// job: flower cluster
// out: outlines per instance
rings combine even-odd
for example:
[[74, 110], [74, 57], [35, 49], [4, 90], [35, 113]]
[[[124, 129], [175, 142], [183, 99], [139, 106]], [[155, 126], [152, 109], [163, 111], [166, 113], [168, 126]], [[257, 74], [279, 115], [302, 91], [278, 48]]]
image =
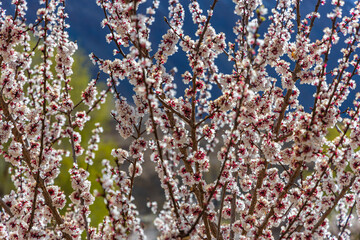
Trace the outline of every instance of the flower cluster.
[[[150, 40], [159, 0], [154, 0], [151, 5], [135, 0], [96, 0], [104, 14], [103, 27], [109, 30], [106, 41], [114, 43], [114, 59], [100, 59], [94, 53], [89, 56], [106, 77], [107, 89], [99, 93], [96, 85], [100, 77], [90, 81], [77, 104], [71, 97], [73, 55], [78, 48], [76, 43], [69, 40], [65, 0], [42, 0], [34, 23], [28, 25], [26, 17], [27, 5], [26, 0], [13, 0], [14, 14], [10, 15], [0, 6], [0, 156], [9, 166], [14, 190], [0, 196], [0, 239], [82, 239], [111, 239], [146, 238], [134, 197], [136, 182], [145, 172], [157, 175], [164, 193], [163, 206], [149, 199], [147, 205], [156, 216], [154, 222], [161, 239], [350, 239], [356, 233], [350, 229], [360, 214], [360, 95], [355, 81], [359, 79], [360, 61], [360, 2], [346, 4], [344, 0], [334, 0], [327, 4], [322, 0], [318, 0], [313, 12], [303, 14], [302, 1], [279, 0], [270, 11], [262, 0], [234, 0], [234, 12], [238, 19], [233, 28], [234, 37], [218, 31], [212, 23], [220, 4], [215, 0], [205, 12], [201, 2], [193, 0], [185, 7], [179, 0], [169, 0], [166, 22], [168, 27], [156, 49]], [[99, 147], [102, 128], [96, 123], [86, 147], [80, 139], [93, 111], [101, 106], [108, 94], [114, 96], [112, 115], [117, 130], [124, 141], [111, 151], [112, 160], [99, 159], [95, 154]], [[56, 182], [63, 159], [69, 156], [73, 159], [73, 168], [69, 169], [72, 192], [68, 197]], [[104, 198], [107, 214], [98, 226], [92, 226], [90, 206], [96, 198]], [[95, 161], [102, 161], [101, 175], [97, 178], [101, 188], [92, 195], [89, 169]], [[124, 97], [118, 87], [121, 81], [129, 81], [134, 93], [132, 100]], [[313, 91], [312, 109], [305, 108], [303, 98], [306, 91]], [[222, 72], [218, 57], [227, 58], [233, 72]], [[313, 32], [320, 19], [328, 22], [322, 32], [314, 37]], [[183, 58], [188, 67], [171, 66], [170, 58]], [[194, 26], [193, 33], [184, 25], [187, 12]], [[33, 61], [37, 50], [42, 56], [40, 63]], [[321, 8], [330, 8], [327, 15], [320, 16]], [[38, 41], [35, 46], [30, 42], [32, 35]]]

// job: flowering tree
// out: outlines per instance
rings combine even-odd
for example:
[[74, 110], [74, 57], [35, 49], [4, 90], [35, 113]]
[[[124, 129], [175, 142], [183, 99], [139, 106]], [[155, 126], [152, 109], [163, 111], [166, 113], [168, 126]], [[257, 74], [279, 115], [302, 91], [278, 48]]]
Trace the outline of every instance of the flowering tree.
[[[125, 239], [131, 236], [141, 239], [145, 238], [133, 196], [134, 181], [141, 175], [144, 161], [152, 161], [165, 194], [165, 203], [158, 211], [156, 202], [148, 202], [149, 206], [157, 216], [154, 223], [162, 239], [350, 239], [352, 219], [360, 215], [360, 124], [359, 120], [360, 94], [357, 93], [351, 107], [342, 110], [342, 105], [355, 85], [355, 78], [359, 73], [360, 19], [360, 2], [347, 13], [341, 11], [345, 1], [333, 0], [327, 17], [331, 25], [323, 30], [322, 38], [311, 40], [310, 36], [325, 0], [318, 0], [312, 13], [301, 17], [301, 0], [279, 0], [271, 11], [265, 33], [258, 34], [268, 12], [260, 0], [234, 0], [238, 20], [233, 29], [236, 39], [228, 39], [211, 25], [212, 16], [216, 13], [217, 0], [214, 0], [206, 14], [195, 0], [187, 3], [196, 31], [195, 36], [190, 36], [183, 30], [185, 9], [179, 0], [169, 0], [169, 17], [165, 18], [168, 28], [156, 50], [149, 40], [150, 30], [159, 1], [155, 0], [144, 12], [143, 1], [131, 0], [96, 0], [104, 13], [103, 26], [109, 30], [106, 40], [116, 45], [114, 60], [103, 60], [93, 53], [91, 59], [107, 77], [107, 90], [98, 93], [95, 79], [83, 90], [81, 102], [73, 102], [70, 96], [73, 55], [77, 48], [77, 44], [69, 40], [66, 21], [65, 0], [40, 0], [43, 7], [37, 11], [37, 20], [32, 24], [26, 22], [26, 0], [12, 0], [16, 12], [10, 16], [0, 7], [0, 63], [1, 67], [0, 116], [1, 159], [11, 164], [12, 181], [16, 190], [0, 197], [0, 239], [80, 239], [82, 235], [89, 239]], [[95, 109], [100, 107], [108, 93], [114, 95], [115, 105], [111, 114], [121, 137], [132, 139], [128, 149], [112, 149], [113, 160], [102, 160], [103, 170], [98, 180], [102, 188], [91, 194], [88, 169], [96, 159], [95, 154], [102, 130], [100, 123], [95, 126], [86, 150], [81, 140], [81, 132]], [[69, 170], [73, 192], [68, 196], [54, 183], [60, 172], [61, 161], [68, 153], [72, 156], [73, 168]], [[186, 53], [189, 70], [181, 73], [181, 79], [186, 87], [184, 91], [176, 91], [176, 68], [168, 64], [168, 58], [178, 51]], [[96, 197], [103, 197], [109, 213], [98, 226], [92, 226], [90, 207]], [[314, 101], [311, 111], [306, 111], [299, 101], [301, 83], [315, 86]], [[225, 54], [233, 67], [232, 74], [221, 73], [214, 60], [221, 54]], [[117, 88], [120, 81], [129, 81], [133, 86], [133, 99], [126, 99]], [[329, 68], [328, 63], [332, 47], [339, 42], [343, 44], [336, 66]], [[31, 62], [37, 49], [42, 52], [42, 62], [36, 65]], [[330, 216], [336, 216], [337, 231], [330, 231]], [[326, 138], [331, 127], [339, 132], [334, 139]], [[30, 33], [37, 38], [35, 47], [30, 47]], [[216, 87], [221, 94], [216, 100], [211, 95]], [[217, 173], [215, 179], [208, 176], [210, 170]], [[78, 109], [83, 105], [88, 107], [85, 112]]]

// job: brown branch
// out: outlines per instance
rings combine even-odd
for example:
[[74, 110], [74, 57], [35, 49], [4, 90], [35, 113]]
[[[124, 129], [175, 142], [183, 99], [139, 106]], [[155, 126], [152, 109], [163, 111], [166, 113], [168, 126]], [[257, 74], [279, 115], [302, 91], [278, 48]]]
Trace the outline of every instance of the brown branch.
[[[124, 57], [122, 58], [126, 58], [126, 56], [122, 49], [121, 48], [119, 44], [116, 40], [115, 38], [115, 34], [113, 28], [108, 25], [110, 24], [106, 24], [106, 25], [111, 33], [112, 35], [112, 39], [119, 51], [119, 53]], [[109, 22], [109, 20], [108, 15], [104, 6], [104, 1], [102, 0], [101, 2], [105, 18], [106, 18], [107, 22]]]
[[131, 180], [129, 189], [130, 189], [129, 195], [128, 196], [128, 200], [131, 200], [131, 197], [133, 189], [134, 181], [136, 172], [136, 168], [137, 158], [135, 158], [134, 162], [130, 163], [133, 164], [133, 170], [132, 175], [130, 180]]
[[69, 125], [71, 129], [72, 129], [70, 138], [72, 154], [73, 162], [75, 164], [77, 164], [77, 161], [75, 149], [74, 132], [74, 128], [72, 124], [71, 116], [71, 112], [69, 111], [67, 114]]
[[[306, 37], [310, 37], [309, 36], [314, 25], [314, 24], [316, 17], [314, 16], [312, 16], [309, 28], [309, 31]], [[318, 0], [316, 5], [315, 8], [314, 12], [317, 13], [321, 2], [321, 0]]]
[[224, 202], [226, 192], [226, 188], [228, 183], [227, 181], [223, 187], [221, 199], [221, 203], [220, 206], [218, 219], [217, 232], [217, 239], [219, 240], [220, 238], [221, 222], [222, 217], [222, 213]]
[[[334, 17], [333, 21], [332, 19], [332, 28], [331, 32], [327, 46], [327, 50], [325, 54], [324, 61], [322, 67], [321, 73], [319, 77], [321, 78], [317, 86], [317, 91], [315, 97], [314, 103], [312, 111], [312, 116], [310, 124], [311, 127], [314, 122], [316, 113], [317, 105], [318, 98], [321, 90], [321, 86], [323, 81], [325, 81], [323, 78], [325, 73], [325, 69], [329, 58], [329, 55], [331, 47], [331, 43], [335, 28], [336, 28], [336, 25], [335, 25], [337, 17]], [[340, 4], [340, 1], [339, 2]]]
[[[44, 64], [43, 77], [43, 104], [42, 102], [43, 107], [42, 112], [43, 110], [43, 117], [41, 121], [42, 127], [41, 126], [40, 146], [40, 150], [38, 162], [38, 167], [36, 177], [36, 185], [34, 191], [34, 195], [32, 203], [32, 210], [30, 216], [30, 222], [27, 231], [28, 234], [31, 230], [33, 226], [34, 222], [33, 222], [35, 215], [38, 192], [39, 183], [41, 166], [43, 158], [44, 145], [45, 129], [45, 124], [47, 111], [46, 106], [47, 78], [46, 63], [48, 58], [47, 51], [47, 43], [48, 19], [46, 14], [44, 17], [44, 35], [43, 40], [44, 38], [43, 59]], [[47, 9], [49, 3], [49, 2], [50, 1], [46, 0], [45, 5]]]
[[[147, 97], [149, 111], [151, 123], [152, 124], [153, 132], [159, 156], [159, 158], [162, 164], [162, 168], [164, 172], [164, 175], [168, 177], [170, 180], [167, 170], [164, 165], [163, 153], [159, 138], [157, 131], [157, 125], [154, 119], [154, 112], [153, 107], [151, 101], [148, 96], [150, 95], [150, 89], [147, 83], [146, 82], [144, 69], [142, 73], [143, 75], [143, 82], [145, 85]], [[165, 184], [167, 185], [169, 194], [173, 205], [175, 214], [178, 220], [180, 217], [177, 202], [175, 199], [171, 184], [170, 184], [168, 180]], [[183, 231], [179, 229], [180, 235], [183, 235]]]
[[[282, 239], [289, 231], [292, 225], [293, 225], [300, 215], [302, 211], [310, 200], [311, 195], [312, 196], [324, 175], [326, 174], [326, 170], [328, 169], [324, 169], [319, 178], [316, 182], [314, 187], [312, 189], [308, 195], [310, 195], [309, 196], [303, 204], [299, 210], [296, 216], [289, 224], [286, 229], [281, 235], [279, 239]], [[346, 135], [346, 132], [349, 130], [351, 122], [349, 122], [346, 127], [342, 136], [341, 137], [339, 141], [339, 143], [336, 147], [336, 149], [339, 148], [339, 147]], [[335, 152], [334, 152], [328, 161], [328, 165], [331, 163], [336, 154]], [[353, 121], [355, 117], [358, 113], [360, 109], [360, 107], [359, 105], [354, 115], [351, 120]], [[315, 180], [314, 179], [314, 176], [313, 174], [311, 181]]]
[[217, 188], [220, 184], [221, 177], [224, 170], [227, 162], [228, 160], [228, 156], [231, 148], [234, 142], [233, 135], [232, 133], [234, 132], [238, 125], [239, 124], [237, 120], [240, 114], [240, 112], [243, 100], [243, 96], [239, 102], [238, 107], [236, 110], [236, 115], [234, 121], [234, 125], [232, 131], [229, 143], [226, 149], [225, 157], [216, 181], [215, 185], [209, 195], [205, 203], [204, 204], [205, 207], [200, 213], [190, 228], [184, 236], [189, 236], [193, 230], [194, 230], [198, 223], [201, 217], [205, 214], [206, 208], [212, 199], [214, 194], [215, 194]]
[[190, 120], [188, 119], [183, 115], [170, 106], [166, 103], [165, 102], [163, 98], [165, 97], [163, 96], [159, 97], [161, 96], [156, 95], [156, 97], [166, 109], [170, 111], [175, 114], [182, 119], [187, 123], [190, 125]]
[[342, 189], [342, 190], [336, 198], [332, 207], [327, 209], [325, 213], [323, 214], [319, 220], [314, 226], [314, 227], [311, 232], [312, 233], [314, 233], [316, 230], [324, 221], [336, 206], [340, 199], [343, 198], [346, 193], [350, 188], [354, 182], [356, 178], [356, 176], [353, 176], [349, 184]]
[[[28, 144], [27, 141], [22, 138], [23, 134], [19, 132], [19, 131], [16, 126], [17, 125], [15, 121], [12, 117], [10, 113], [8, 108], [8, 104], [4, 101], [2, 94], [0, 94], [0, 107], [6, 117], [10, 121], [15, 125], [12, 129], [12, 133], [14, 136], [15, 141], [21, 143], [22, 147], [23, 160], [25, 161], [31, 172], [34, 170], [31, 164], [31, 156], [29, 150], [25, 147], [29, 145]], [[38, 186], [42, 189], [42, 194], [45, 200], [45, 203], [49, 208], [57, 224], [60, 225], [64, 223], [64, 221], [58, 211], [56, 207], [54, 207], [50, 194], [49, 194], [42, 178], [40, 177], [38, 182]], [[63, 232], [64, 238], [70, 240], [73, 238], [68, 234]], [[36, 180], [36, 175], [32, 173], [32, 175]]]
[[110, 90], [112, 86], [109, 86], [108, 88], [103, 95], [100, 96], [99, 99], [97, 99], [91, 107], [86, 113], [88, 115], [91, 111], [95, 110], [94, 109], [102, 100], [107, 94]]
[[[236, 211], [236, 193], [233, 193], [231, 201], [231, 210], [230, 227], [230, 239], [234, 239], [234, 234], [235, 234], [232, 228], [233, 225], [236, 219], [236, 215], [235, 217]], [[237, 179], [237, 176], [236, 177]]]
[[[301, 23], [300, 6], [300, 0], [296, 0], [296, 19], [298, 30], [299, 32]], [[317, 1], [320, 2], [320, 0]]]
[[12, 212], [11, 211], [10, 207], [5, 203], [1, 197], [0, 198], [0, 205], [9, 216], [12, 217], [14, 216]]
[[341, 236], [344, 232], [348, 223], [349, 219], [350, 221], [350, 217], [352, 214], [352, 212], [354, 208], [356, 205], [356, 200], [350, 210], [349, 214], [343, 227], [338, 237], [338, 240], [342, 239]]
[[[284, 102], [283, 102], [279, 117], [277, 120], [276, 127], [275, 125], [274, 132], [276, 137], [279, 133], [282, 121], [285, 116], [286, 109], [287, 109], [292, 92], [293, 91], [292, 88], [291, 89], [287, 89], [287, 92], [285, 96], [284, 97]], [[298, 77], [297, 78], [297, 73], [299, 73], [301, 69], [299, 62], [300, 61], [297, 61], [294, 69], [292, 72], [292, 81], [295, 83]]]
[[[348, 52], [348, 53], [345, 58], [345, 61], [344, 65], [340, 72], [336, 82], [336, 78], [334, 79], [332, 85], [335, 81], [335, 84], [333, 90], [333, 91], [330, 97], [324, 113], [322, 114], [325, 116], [326, 116], [330, 107], [332, 103], [333, 98], [337, 96], [338, 98], [342, 96], [341, 95], [346, 88], [344, 87], [341, 89], [340, 94], [336, 94], [337, 90], [338, 87], [341, 81], [342, 76], [346, 69], [346, 64], [348, 61], [350, 57], [350, 56], [353, 52], [352, 47], [348, 47], [351, 49]], [[352, 78], [355, 74], [357, 70], [357, 67], [359, 63], [360, 59], [358, 59], [357, 63], [354, 67], [352, 74], [348, 79], [348, 80], [345, 85], [346, 86], [348, 86], [349, 83]], [[356, 42], [356, 40], [355, 38], [350, 46], [353, 46]]]
[[[260, 172], [258, 176], [256, 184], [255, 189], [253, 189], [253, 197], [252, 197], [249, 209], [247, 216], [253, 215], [255, 208], [255, 207], [257, 203], [257, 190], [261, 188], [265, 177], [266, 177], [266, 172], [268, 164], [269, 163], [265, 160], [264, 164], [263, 162], [263, 167]], [[243, 230], [242, 235], [246, 235], [247, 233], [247, 231], [245, 230]]]
[[303, 162], [297, 162], [298, 165], [293, 174], [290, 178], [288, 184], [284, 187], [283, 191], [279, 194], [279, 196], [276, 201], [276, 202], [271, 208], [269, 212], [266, 216], [263, 222], [259, 227], [255, 235], [256, 238], [260, 237], [262, 235], [262, 231], [265, 229], [268, 222], [271, 216], [273, 216], [274, 212], [274, 209], [277, 203], [281, 201], [286, 195], [288, 192], [288, 191], [295, 181], [298, 176], [300, 175]]

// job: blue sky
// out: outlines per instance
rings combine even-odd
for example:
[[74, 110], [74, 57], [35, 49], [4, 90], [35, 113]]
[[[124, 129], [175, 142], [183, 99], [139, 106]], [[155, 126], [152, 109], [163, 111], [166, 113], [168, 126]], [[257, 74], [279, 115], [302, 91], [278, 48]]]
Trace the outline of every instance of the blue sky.
[[[93, 52], [99, 57], [107, 59], [114, 59], [113, 52], [114, 45], [107, 44], [104, 37], [108, 33], [107, 29], [101, 29], [100, 22], [103, 18], [103, 12], [101, 8], [96, 5], [95, 0], [68, 0], [66, 7], [69, 17], [68, 22], [71, 26], [69, 32], [72, 40], [77, 40], [79, 46], [86, 55]], [[214, 16], [211, 22], [215, 28], [217, 32], [226, 32], [227, 41], [233, 41], [234, 35], [232, 29], [237, 17], [233, 12], [234, 4], [231, 0], [220, 0], [218, 3], [214, 12]], [[168, 15], [168, 5], [167, 1], [161, 1], [152, 30], [151, 40], [153, 49], [156, 49], [161, 39], [161, 35], [167, 31], [168, 27], [162, 18]], [[330, 24], [325, 14], [331, 9], [329, 3], [325, 6], [320, 8], [321, 18], [317, 20], [313, 33], [310, 38], [317, 39], [321, 38], [323, 27]], [[180, 78], [181, 74], [188, 69], [185, 54], [179, 53], [169, 59], [168, 67], [176, 66], [179, 70], [178, 74], [175, 78]], [[312, 105], [312, 95], [314, 91], [313, 87], [300, 86], [300, 90], [303, 90], [301, 101], [308, 110]], [[315, 0], [303, 0], [301, 7], [301, 16], [303, 17], [308, 13], [314, 9]], [[227, 57], [224, 55], [219, 57], [218, 61], [220, 70], [226, 73], [231, 73], [232, 69], [232, 65], [227, 62]], [[33, 21], [38, 7], [37, 1], [31, 0], [28, 4], [29, 9], [28, 14], [29, 21]], [[185, 30], [186, 34], [193, 36], [194, 28], [190, 17], [190, 13], [186, 11]], [[337, 55], [335, 53], [340, 50], [340, 45], [334, 48], [332, 57], [329, 63], [329, 67], [336, 65]], [[119, 88], [127, 89], [123, 92], [128, 99], [131, 93], [131, 86], [124, 81]], [[209, 8], [211, 1], [207, 0], [199, 0], [200, 4], [205, 10]], [[354, 0], [347, 0], [344, 13], [353, 5]], [[14, 10], [9, 6], [9, 1], [4, 1], [3, 5], [10, 13]], [[268, 7], [274, 4], [274, 0], [264, 0], [265, 7]], [[98, 70], [92, 67], [92, 73], [95, 77]], [[182, 1], [186, 10], [189, 1]], [[351, 98], [345, 105], [345, 106], [352, 102]], [[214, 92], [215, 97], [220, 92]]]

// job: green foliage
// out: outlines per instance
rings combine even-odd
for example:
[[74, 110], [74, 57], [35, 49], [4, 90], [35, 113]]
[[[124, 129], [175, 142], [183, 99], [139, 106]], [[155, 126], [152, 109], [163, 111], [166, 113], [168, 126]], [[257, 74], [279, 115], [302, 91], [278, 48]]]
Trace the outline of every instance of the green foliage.
[[337, 127], [333, 127], [333, 128], [328, 129], [328, 133], [326, 137], [329, 141], [332, 141], [333, 140], [340, 135], [340, 134], [336, 128]]
[[[92, 191], [95, 189], [101, 189], [100, 185], [95, 183], [97, 183], [96, 178], [101, 175], [101, 163], [102, 159], [111, 159], [111, 150], [117, 146], [115, 143], [119, 141], [112, 132], [114, 128], [112, 127], [113, 123], [110, 113], [111, 107], [113, 106], [111, 97], [107, 95], [105, 104], [103, 104], [100, 110], [95, 109], [90, 114], [91, 119], [86, 124], [84, 128], [80, 133], [82, 138], [82, 145], [85, 149], [84, 154], [77, 159], [79, 166], [89, 171], [90, 175], [88, 179], [92, 184]], [[81, 93], [86, 88], [91, 77], [90, 70], [90, 63], [86, 56], [80, 50], [74, 56], [73, 73], [70, 84], [72, 88], [70, 92], [71, 98], [75, 104], [81, 101]], [[85, 156], [85, 152], [87, 148], [88, 142], [92, 134], [92, 131], [95, 127], [95, 123], [100, 123], [104, 130], [104, 131], [100, 137], [101, 139], [100, 143], [98, 143], [99, 149], [96, 153], [93, 166], [89, 166], [84, 162]], [[56, 183], [63, 189], [68, 197], [72, 192], [70, 177], [68, 170], [72, 168], [73, 164], [73, 160], [70, 152], [70, 156], [64, 158], [62, 164], [60, 176], [56, 179]], [[95, 226], [102, 221], [103, 217], [108, 214], [102, 197], [97, 197], [94, 203], [91, 207], [91, 225]], [[106, 84], [100, 81], [97, 85], [99, 91], [106, 89]], [[83, 104], [80, 104], [76, 111], [87, 111], [88, 107]], [[69, 142], [63, 143], [61, 144], [68, 144], [66, 149], [70, 149], [70, 139]], [[76, 131], [80, 131], [77, 128]]]
[[[118, 134], [112, 134], [114, 124], [110, 114], [111, 107], [113, 106], [113, 101], [111, 97], [107, 95], [105, 104], [103, 104], [100, 110], [94, 109], [90, 114], [91, 120], [87, 122], [83, 130], [79, 131], [82, 137], [82, 145], [85, 149], [84, 154], [77, 159], [79, 166], [88, 170], [90, 175], [88, 180], [92, 183], [92, 187], [91, 192], [95, 189], [101, 189], [100, 185], [97, 183], [96, 178], [100, 176], [102, 167], [101, 164], [102, 159], [112, 159], [111, 150], [117, 146], [119, 141]], [[90, 68], [91, 70], [91, 63], [87, 56], [80, 50], [74, 56], [73, 73], [70, 84], [72, 88], [70, 92], [71, 98], [75, 104], [81, 101], [81, 97], [82, 91], [86, 88], [91, 77]], [[68, 150], [70, 154], [62, 159], [61, 173], [55, 181], [55, 184], [60, 186], [68, 197], [72, 192], [69, 170], [73, 167], [73, 160], [71, 156], [70, 139], [64, 139], [63, 142], [59, 142], [53, 147], [57, 148], [58, 144]], [[94, 164], [88, 167], [84, 161], [88, 142], [92, 134], [92, 131], [95, 127], [95, 123], [100, 123], [104, 130], [100, 137], [101, 141], [98, 144], [99, 149], [95, 154]], [[0, 180], [3, 184], [0, 185], [0, 195], [8, 194], [14, 188], [9, 172], [10, 164], [2, 160], [0, 163]], [[105, 215], [107, 215], [107, 211], [102, 197], [97, 197], [94, 203], [91, 207], [91, 225], [95, 226], [101, 222]], [[32, 64], [33, 67], [43, 62], [41, 50], [36, 49]], [[73, 116], [76, 111], [87, 111], [88, 107], [81, 103], [72, 114]], [[106, 89], [106, 84], [102, 82], [98, 82], [97, 86], [99, 91]], [[32, 49], [37, 45], [36, 39], [33, 39], [30, 44]], [[54, 76], [56, 76], [54, 63], [51, 67]], [[67, 203], [69, 204], [71, 200], [67, 197]], [[65, 208], [61, 212], [63, 215], [66, 209]], [[55, 62], [53, 57], [53, 62]]]

